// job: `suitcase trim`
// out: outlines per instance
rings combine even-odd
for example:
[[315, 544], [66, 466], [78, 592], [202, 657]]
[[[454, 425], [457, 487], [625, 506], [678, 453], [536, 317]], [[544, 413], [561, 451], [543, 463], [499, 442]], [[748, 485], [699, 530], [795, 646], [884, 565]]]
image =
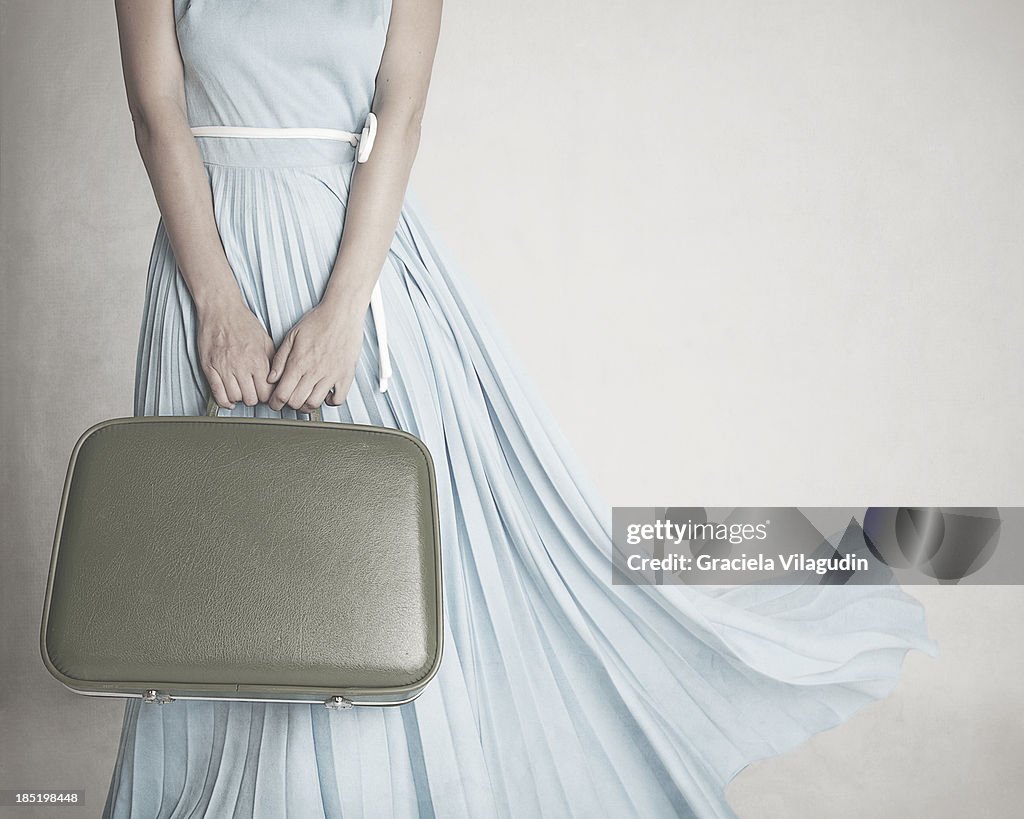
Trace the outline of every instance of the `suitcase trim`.
[[[406, 704], [416, 699], [438, 672], [444, 653], [444, 600], [440, 525], [434, 460], [426, 444], [412, 433], [396, 428], [364, 424], [271, 417], [241, 416], [210, 416], [204, 415], [160, 415], [119, 417], [96, 422], [81, 434], [72, 451], [63, 484], [50, 560], [41, 622], [39, 643], [41, 659], [49, 673], [68, 690], [81, 695], [146, 698], [142, 691], [156, 690], [169, 695], [172, 699], [327, 704], [326, 700], [339, 697], [353, 705], [372, 707], [386, 707]], [[78, 456], [86, 441], [97, 432], [114, 426], [155, 421], [166, 423], [225, 423], [262, 424], [357, 430], [361, 432], [402, 437], [415, 444], [424, 457], [429, 478], [434, 554], [436, 567], [435, 595], [437, 600], [436, 641], [437, 646], [432, 663], [422, 677], [404, 685], [372, 688], [342, 687], [331, 689], [298, 686], [251, 684], [162, 683], [158, 682], [90, 680], [71, 677], [58, 670], [49, 655], [46, 637], [56, 568], [71, 484]], [[239, 687], [247, 688], [247, 693], [262, 690], [273, 693], [290, 691], [310, 696], [283, 699], [251, 697], [182, 695], [174, 694], [175, 690], [203, 689], [237, 693]], [[412, 694], [401, 700], [363, 700], [363, 696], [378, 697], [399, 696]], [[91, 686], [85, 690], [75, 685]]]
[[[424, 692], [425, 686], [411, 696], [401, 700], [380, 702], [353, 700], [337, 695], [325, 698], [297, 699], [281, 699], [246, 697], [242, 698], [212, 697], [167, 694], [169, 701], [186, 700], [197, 700], [215, 702], [254, 702], [300, 704], [322, 704], [329, 708], [340, 707], [329, 705], [330, 700], [337, 698], [344, 700], [349, 706], [362, 706], [385, 707], [401, 706], [415, 701]], [[124, 698], [136, 698], [149, 702], [145, 693], [136, 693], [106, 692], [77, 689], [61, 681], [64, 687], [77, 694], [88, 696]], [[155, 704], [165, 704], [156, 700]], [[167, 692], [157, 692], [163, 694]]]

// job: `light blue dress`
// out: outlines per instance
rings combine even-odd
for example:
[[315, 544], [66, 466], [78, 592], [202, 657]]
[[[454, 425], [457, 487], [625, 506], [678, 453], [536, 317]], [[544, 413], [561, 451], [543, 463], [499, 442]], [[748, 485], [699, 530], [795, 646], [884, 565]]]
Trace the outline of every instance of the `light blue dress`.
[[[319, 705], [178, 700], [161, 706], [128, 699], [105, 817], [431, 817], [731, 817], [723, 787], [748, 763], [792, 748], [892, 690], [909, 648], [933, 652], [921, 606], [897, 587], [753, 587], [730, 589], [610, 585], [610, 514], [513, 357], [491, 316], [409, 193], [380, 278], [392, 372], [386, 393], [380, 390], [377, 329], [368, 310], [363, 351], [346, 405], [322, 408], [324, 420], [388, 425], [414, 432], [430, 446], [437, 466], [446, 607], [444, 660], [439, 674], [415, 703], [395, 708], [331, 711]], [[358, 133], [368, 115], [390, 16], [390, 0], [173, 0], [191, 125], [334, 128]], [[277, 343], [323, 293], [340, 240], [355, 151], [347, 142], [196, 138], [206, 163], [222, 243], [244, 298]], [[195, 352], [195, 309], [160, 223], [153, 244], [138, 351], [135, 414], [200, 415], [209, 391]], [[238, 404], [231, 415], [275, 415], [271, 409]]]

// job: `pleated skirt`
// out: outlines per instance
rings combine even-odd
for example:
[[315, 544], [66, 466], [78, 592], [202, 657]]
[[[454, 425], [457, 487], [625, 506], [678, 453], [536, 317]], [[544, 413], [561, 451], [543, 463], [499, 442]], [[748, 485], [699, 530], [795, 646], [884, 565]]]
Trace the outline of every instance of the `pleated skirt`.
[[[393, 374], [387, 392], [378, 390], [379, 351], [371, 312], [366, 313], [363, 348], [346, 404], [322, 407], [323, 420], [381, 425], [407, 430], [423, 439], [435, 456], [445, 589], [444, 659], [438, 675], [416, 702], [394, 708], [331, 711], [320, 705], [179, 700], [161, 706], [128, 699], [104, 817], [368, 817], [559, 817], [732, 817], [723, 788], [749, 762], [787, 751], [892, 691], [908, 649], [935, 653], [921, 605], [896, 586], [761, 586], [738, 588], [611, 585], [611, 514], [562, 436], [480, 296], [439, 238], [410, 189], [380, 279]], [[353, 162], [283, 162], [280, 145], [262, 155], [206, 156], [218, 229], [243, 298], [276, 343], [323, 294], [341, 237]], [[195, 352], [196, 311], [160, 222], [152, 250], [139, 340], [135, 392], [135, 415], [200, 415], [209, 391]], [[239, 405], [221, 414], [298, 417], [294, 411]]]

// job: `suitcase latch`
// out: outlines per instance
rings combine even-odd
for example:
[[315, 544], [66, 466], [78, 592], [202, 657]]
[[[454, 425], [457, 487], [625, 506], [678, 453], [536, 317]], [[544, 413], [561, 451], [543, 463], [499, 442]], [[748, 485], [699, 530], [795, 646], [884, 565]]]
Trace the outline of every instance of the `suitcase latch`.
[[342, 696], [333, 696], [325, 700], [324, 704], [327, 708], [337, 710], [348, 710], [353, 708], [354, 704], [349, 700]]
[[165, 693], [161, 693], [154, 689], [146, 690], [142, 699], [145, 702], [163, 704], [173, 701], [173, 697]]

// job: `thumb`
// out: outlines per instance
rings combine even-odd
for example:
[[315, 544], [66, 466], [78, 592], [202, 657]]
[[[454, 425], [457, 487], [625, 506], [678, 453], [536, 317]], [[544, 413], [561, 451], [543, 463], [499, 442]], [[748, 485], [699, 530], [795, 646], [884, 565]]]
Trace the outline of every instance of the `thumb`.
[[275, 354], [271, 363], [271, 369], [268, 376], [268, 381], [276, 381], [283, 370], [293, 342], [291, 335], [287, 335]]

